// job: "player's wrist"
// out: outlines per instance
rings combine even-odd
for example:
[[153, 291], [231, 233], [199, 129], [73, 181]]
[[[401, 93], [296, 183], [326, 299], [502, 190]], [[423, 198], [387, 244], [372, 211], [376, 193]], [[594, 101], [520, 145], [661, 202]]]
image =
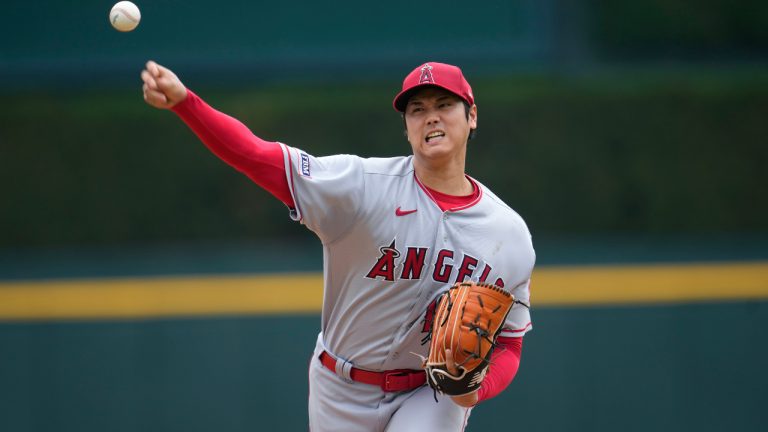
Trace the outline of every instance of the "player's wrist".
[[168, 108], [172, 111], [176, 112], [177, 114], [181, 112], [186, 111], [186, 108], [190, 105], [191, 101], [198, 97], [193, 92], [184, 86], [183, 89], [183, 96], [180, 92], [173, 96], [174, 99], [173, 104]]
[[478, 395], [478, 391], [474, 391], [468, 394], [459, 396], [451, 396], [453, 402], [460, 406], [468, 408], [474, 407], [479, 401]]
[[173, 106], [177, 106], [187, 100], [189, 95], [189, 91], [185, 86], [180, 84], [180, 88], [175, 89], [173, 94], [172, 99]]

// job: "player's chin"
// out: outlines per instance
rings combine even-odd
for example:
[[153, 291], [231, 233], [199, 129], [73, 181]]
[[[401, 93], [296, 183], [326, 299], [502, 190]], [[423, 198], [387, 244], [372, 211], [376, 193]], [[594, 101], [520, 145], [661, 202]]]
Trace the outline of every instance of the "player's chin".
[[424, 143], [419, 149], [423, 156], [429, 159], [436, 159], [443, 158], [452, 154], [454, 150], [450, 144], [446, 142], [440, 143]]

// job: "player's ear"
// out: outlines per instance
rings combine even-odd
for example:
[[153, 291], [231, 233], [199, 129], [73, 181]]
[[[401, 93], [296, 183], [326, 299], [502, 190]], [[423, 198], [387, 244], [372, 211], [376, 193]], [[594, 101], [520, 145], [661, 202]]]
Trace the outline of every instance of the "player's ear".
[[470, 126], [473, 130], [477, 128], [478, 115], [477, 114], [477, 105], [472, 105], [472, 106], [469, 110], [468, 115], [468, 119]]
[[470, 128], [470, 132], [468, 138], [469, 141], [474, 138], [476, 134], [477, 124], [478, 120], [477, 113], [477, 105], [473, 105], [469, 109], [467, 113], [467, 118]]

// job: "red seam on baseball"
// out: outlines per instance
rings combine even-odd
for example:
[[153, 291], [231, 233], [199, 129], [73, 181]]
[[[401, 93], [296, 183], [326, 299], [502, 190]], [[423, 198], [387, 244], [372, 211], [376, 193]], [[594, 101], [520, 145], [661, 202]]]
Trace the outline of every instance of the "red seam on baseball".
[[131, 20], [131, 21], [136, 22], [139, 20], [133, 16], [126, 10], [121, 7], [118, 7], [113, 10], [117, 12], [122, 12], [125, 16]]

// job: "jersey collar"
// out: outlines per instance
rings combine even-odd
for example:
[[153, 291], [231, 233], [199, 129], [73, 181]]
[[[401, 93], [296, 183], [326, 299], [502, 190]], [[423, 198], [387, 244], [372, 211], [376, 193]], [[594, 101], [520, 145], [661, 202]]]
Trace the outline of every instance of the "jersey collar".
[[477, 204], [482, 197], [483, 190], [476, 181], [468, 175], [464, 175], [471, 183], [473, 187], [473, 193], [466, 196], [457, 196], [445, 194], [432, 189], [423, 184], [414, 172], [414, 178], [417, 183], [429, 198], [444, 212], [455, 212], [467, 209]]

